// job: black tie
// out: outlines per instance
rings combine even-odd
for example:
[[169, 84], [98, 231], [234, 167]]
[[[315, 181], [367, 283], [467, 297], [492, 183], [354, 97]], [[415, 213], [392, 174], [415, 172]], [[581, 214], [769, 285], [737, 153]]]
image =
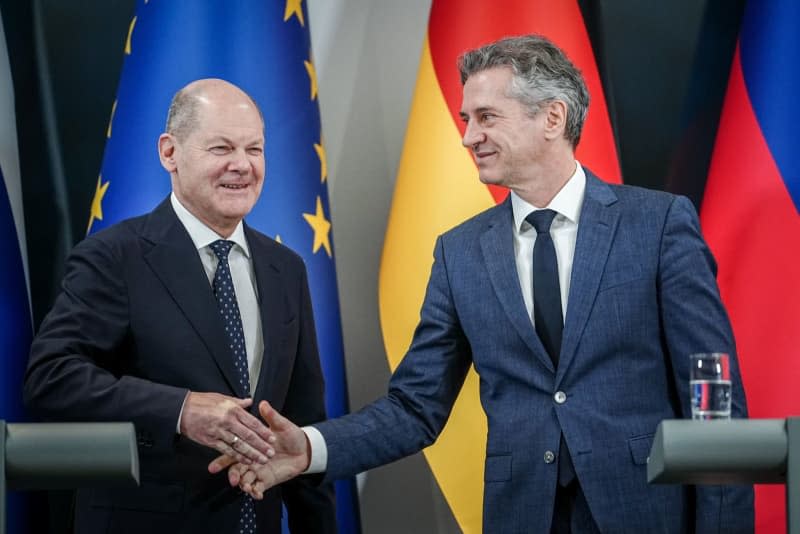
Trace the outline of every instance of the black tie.
[[[534, 211], [525, 218], [538, 231], [533, 252], [533, 275], [534, 319], [536, 331], [557, 370], [562, 339], [563, 322], [557, 257], [549, 229], [557, 212], [547, 209]], [[558, 479], [559, 485], [566, 487], [576, 478], [569, 451], [562, 435], [559, 443]]]
[[533, 251], [533, 301], [534, 321], [536, 330], [555, 367], [557, 368], [561, 346], [563, 323], [557, 259], [553, 242], [550, 233], [550, 227], [556, 212], [549, 209], [535, 211], [528, 215], [526, 219], [537, 231], [537, 235]]
[[[243, 327], [228, 260], [228, 255], [235, 242], [224, 240], [218, 240], [208, 245], [219, 259], [212, 285], [229, 343], [229, 347], [237, 370], [239, 383], [246, 396], [250, 397], [249, 375], [245, 341]], [[256, 528], [256, 516], [253, 498], [245, 495], [243, 499], [240, 511], [239, 522], [236, 532], [242, 534], [255, 534]]]

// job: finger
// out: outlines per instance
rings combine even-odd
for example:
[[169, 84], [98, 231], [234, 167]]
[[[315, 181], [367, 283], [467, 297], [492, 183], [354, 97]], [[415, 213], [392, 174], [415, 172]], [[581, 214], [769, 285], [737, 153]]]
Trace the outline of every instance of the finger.
[[242, 398], [234, 397], [236, 398], [233, 398], [240, 407], [244, 408], [248, 408], [252, 405], [253, 401], [252, 397]]
[[[216, 474], [227, 468], [235, 463], [235, 459], [226, 455], [222, 455], [214, 459], [208, 466], [209, 473]], [[231, 485], [238, 485], [238, 480], [236, 484]]]
[[237, 413], [238, 422], [243, 426], [247, 428], [249, 432], [256, 435], [265, 442], [269, 442], [272, 437], [274, 441], [274, 433], [260, 420], [249, 412], [243, 409]]
[[223, 439], [219, 439], [210, 445], [221, 453], [234, 458], [238, 462], [246, 464], [252, 464], [253, 460], [241, 453], [233, 447], [231, 443], [229, 443]]
[[254, 462], [263, 464], [267, 462], [269, 457], [272, 457], [275, 453], [273, 446], [263, 441], [259, 436], [243, 426], [239, 425], [234, 427], [230, 444], [238, 453]]
[[266, 401], [262, 401], [259, 405], [259, 412], [272, 430], [277, 432], [279, 431], [286, 430], [295, 425], [285, 418]]
[[262, 481], [258, 481], [252, 485], [251, 490], [251, 494], [255, 499], [259, 500], [263, 499], [263, 494], [268, 488], [267, 484]]

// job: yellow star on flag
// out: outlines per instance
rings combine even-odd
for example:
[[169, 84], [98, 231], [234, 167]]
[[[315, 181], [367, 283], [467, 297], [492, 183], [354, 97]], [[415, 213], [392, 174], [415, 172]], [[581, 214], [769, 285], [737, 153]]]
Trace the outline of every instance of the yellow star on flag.
[[321, 182], [325, 182], [327, 178], [327, 172], [326, 151], [321, 141], [319, 144], [314, 144], [314, 148], [317, 154], [320, 161], [320, 166]]
[[126, 41], [124, 52], [126, 55], [130, 55], [132, 50], [131, 45], [132, 34], [137, 20], [137, 16], [134, 16], [129, 26], [129, 30]]
[[318, 93], [317, 78], [315, 68], [311, 61], [304, 61], [304, 64], [310, 79], [311, 100], [316, 100]]
[[312, 252], [316, 253], [321, 246], [324, 247], [329, 257], [333, 257], [330, 242], [330, 238], [331, 222], [325, 219], [320, 196], [316, 197], [316, 214], [303, 213], [304, 218], [314, 231], [314, 240]]
[[302, 8], [302, 0], [286, 0], [285, 10], [284, 17], [284, 21], [288, 21], [292, 15], [296, 15], [301, 25], [304, 26], [304, 20]]
[[103, 220], [102, 203], [103, 198], [110, 183], [110, 181], [103, 183], [101, 174], [98, 178], [95, 194], [91, 204], [89, 221], [87, 229], [87, 236], [91, 229], [92, 225], [95, 219], [99, 220]]

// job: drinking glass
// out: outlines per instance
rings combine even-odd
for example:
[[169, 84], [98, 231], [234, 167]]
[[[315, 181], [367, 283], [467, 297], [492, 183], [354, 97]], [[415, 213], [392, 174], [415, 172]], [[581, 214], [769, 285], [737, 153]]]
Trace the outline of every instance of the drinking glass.
[[690, 373], [690, 385], [692, 418], [696, 420], [709, 420], [730, 419], [731, 403], [730, 359], [727, 353], [699, 353], [690, 355], [691, 368]]

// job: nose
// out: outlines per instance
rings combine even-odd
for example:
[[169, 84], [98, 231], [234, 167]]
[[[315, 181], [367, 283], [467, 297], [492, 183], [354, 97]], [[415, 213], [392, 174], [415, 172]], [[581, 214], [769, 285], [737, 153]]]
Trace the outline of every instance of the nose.
[[468, 121], [466, 124], [464, 135], [462, 139], [462, 145], [468, 148], [471, 148], [481, 143], [485, 140], [482, 130], [478, 124], [474, 121]]
[[236, 149], [231, 152], [231, 158], [228, 166], [229, 170], [236, 172], [243, 173], [248, 171], [250, 167], [250, 162], [245, 151], [242, 149]]

